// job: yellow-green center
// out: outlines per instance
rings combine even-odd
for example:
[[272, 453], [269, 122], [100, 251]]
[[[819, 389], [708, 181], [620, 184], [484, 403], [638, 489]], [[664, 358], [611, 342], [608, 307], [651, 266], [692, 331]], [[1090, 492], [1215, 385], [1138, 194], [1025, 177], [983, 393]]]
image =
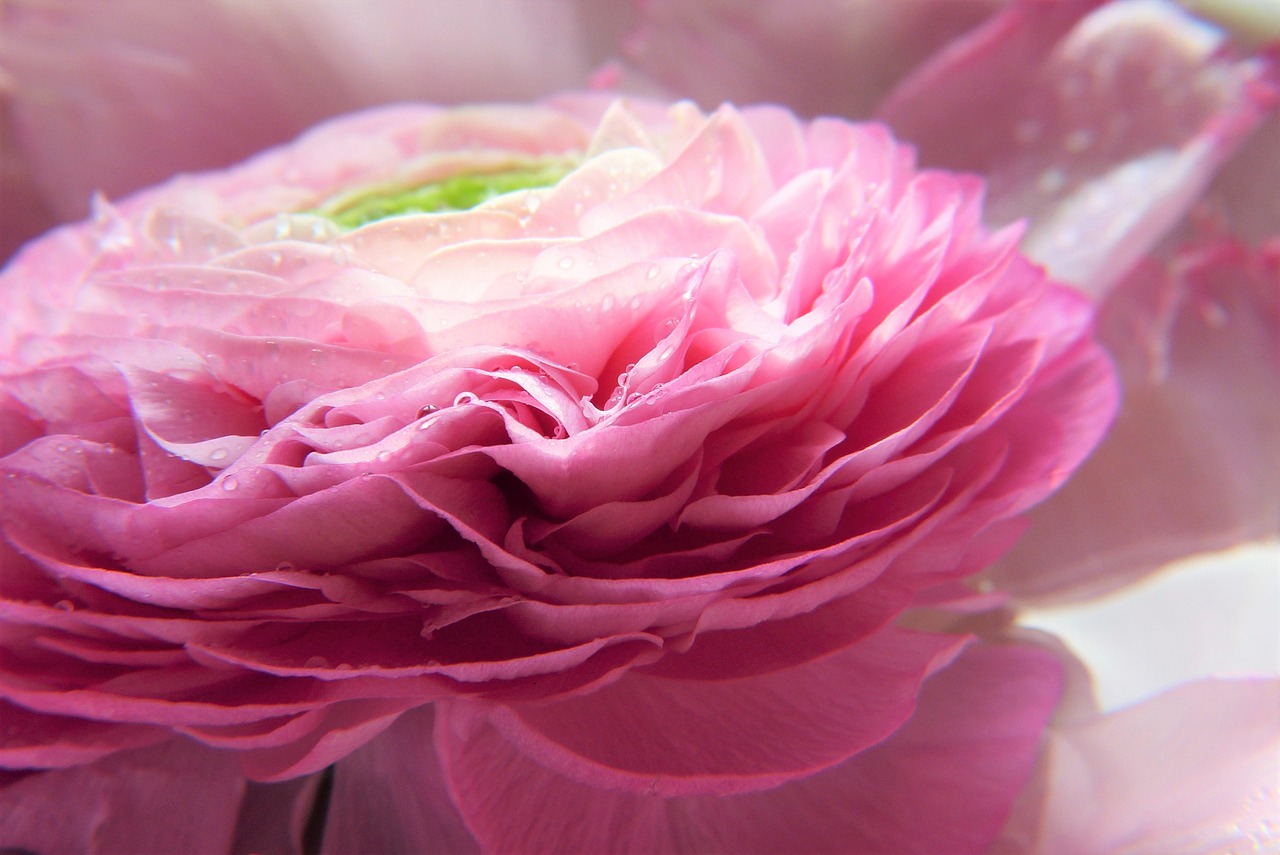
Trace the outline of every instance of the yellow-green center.
[[340, 196], [321, 207], [318, 212], [342, 228], [352, 229], [373, 221], [408, 214], [466, 210], [474, 207], [489, 199], [506, 193], [550, 186], [556, 183], [570, 171], [571, 165], [563, 161], [555, 161], [521, 165], [493, 171], [456, 174], [415, 186], [381, 186]]

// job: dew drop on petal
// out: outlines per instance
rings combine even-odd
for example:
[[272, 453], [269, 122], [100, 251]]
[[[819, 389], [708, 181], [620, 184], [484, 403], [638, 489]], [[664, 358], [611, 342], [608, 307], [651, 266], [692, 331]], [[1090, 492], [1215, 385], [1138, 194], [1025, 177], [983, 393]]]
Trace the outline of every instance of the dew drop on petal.
[[1059, 168], [1051, 168], [1044, 171], [1037, 179], [1037, 187], [1042, 193], [1049, 194], [1054, 194], [1060, 191], [1066, 186], [1067, 178], [1065, 171]]
[[235, 492], [239, 487], [238, 479], [234, 476], [228, 476], [223, 479], [221, 485], [223, 490], [229, 492]]
[[310, 669], [320, 669], [329, 667], [328, 661], [323, 657], [318, 655], [309, 657], [304, 664], [304, 667]]
[[1076, 129], [1069, 133], [1063, 141], [1063, 146], [1068, 152], [1078, 153], [1087, 149], [1093, 143], [1093, 134], [1089, 130], [1083, 129]]
[[75, 609], [75, 605], [71, 600], [65, 599], [61, 599], [54, 604], [55, 608], [64, 611], [72, 611]]

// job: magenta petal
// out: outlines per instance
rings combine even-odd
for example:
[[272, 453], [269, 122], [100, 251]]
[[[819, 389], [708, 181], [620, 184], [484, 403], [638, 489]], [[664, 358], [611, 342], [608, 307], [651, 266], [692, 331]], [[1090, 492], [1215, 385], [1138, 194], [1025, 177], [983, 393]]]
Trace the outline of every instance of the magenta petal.
[[1260, 60], [1237, 61], [1222, 54], [1223, 35], [1168, 4], [1136, 2], [1108, 3], [1071, 27], [1087, 4], [1014, 4], [961, 46], [947, 52], [909, 78], [882, 107], [880, 114], [901, 136], [918, 144], [924, 164], [981, 172], [989, 179], [989, 218], [999, 224], [1029, 218], [1023, 249], [1057, 277], [1096, 295], [1104, 294], [1196, 201], [1214, 173], [1260, 119], [1275, 95], [1267, 64]]
[[323, 854], [338, 855], [357, 852], [398, 853], [420, 853], [424, 855], [476, 852], [478, 848], [449, 799], [432, 740], [433, 715], [429, 708], [406, 714], [381, 736], [342, 760], [336, 767], [333, 788], [323, 839]]
[[124, 747], [143, 746], [165, 740], [168, 734], [163, 728], [138, 725], [106, 723], [95, 721], [36, 713], [0, 700], [0, 718], [4, 723], [3, 731], [4, 739], [0, 747], [0, 769], [46, 768], [72, 766], [89, 762], [110, 754]]
[[[785, 669], [718, 680], [665, 678], [634, 671], [598, 692], [545, 705], [493, 710], [486, 715], [488, 722], [519, 749], [562, 774], [596, 786], [667, 795], [740, 792], [770, 786], [828, 767], [881, 740], [910, 715], [921, 678], [955, 654], [959, 638], [887, 629], [847, 648]], [[461, 709], [449, 708], [445, 727], [468, 717]]]
[[233, 753], [212, 751], [184, 739], [173, 739], [161, 745], [122, 752], [88, 765], [71, 769], [32, 773], [0, 788], [0, 848], [45, 853], [69, 852], [100, 853], [227, 852], [231, 843], [245, 782]]
[[743, 795], [665, 798], [654, 793], [623, 793], [600, 789], [561, 776], [521, 752], [499, 729], [481, 719], [443, 721], [437, 729], [437, 741], [454, 796], [482, 847], [499, 851], [549, 852], [570, 851], [979, 853], [991, 843], [1031, 771], [1046, 722], [1058, 699], [1062, 672], [1055, 657], [1042, 651], [1015, 647], [975, 647], [925, 685], [916, 715], [889, 740], [830, 770], [772, 789]]

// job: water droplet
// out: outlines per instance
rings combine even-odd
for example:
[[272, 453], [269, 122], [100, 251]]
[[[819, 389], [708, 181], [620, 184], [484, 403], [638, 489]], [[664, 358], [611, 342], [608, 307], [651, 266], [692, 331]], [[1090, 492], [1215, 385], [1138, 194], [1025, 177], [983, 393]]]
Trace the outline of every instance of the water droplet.
[[1021, 143], [1029, 143], [1033, 142], [1040, 136], [1042, 129], [1041, 122], [1034, 119], [1025, 119], [1017, 123], [1015, 130], [1015, 139]]
[[1064, 170], [1057, 168], [1051, 168], [1042, 173], [1037, 180], [1037, 187], [1042, 193], [1049, 194], [1054, 194], [1062, 190], [1067, 185], [1067, 176]]
[[440, 411], [438, 406], [428, 404], [421, 407], [417, 414], [417, 418], [420, 419]]
[[614, 308], [616, 304], [616, 298], [611, 294], [605, 294], [601, 302], [601, 311], [605, 313], [611, 312]]
[[462, 392], [457, 395], [452, 403], [456, 407], [476, 403], [480, 400], [474, 393], [468, 392]]
[[210, 459], [216, 462], [224, 460], [229, 456], [229, 451], [225, 448], [220, 447], [212, 451], [210, 455]]
[[232, 492], [236, 491], [239, 487], [238, 479], [234, 476], [228, 476], [223, 479], [222, 486], [223, 491]]
[[541, 197], [537, 193], [529, 192], [524, 199], [524, 204], [527, 211], [531, 214], [535, 213], [540, 207], [542, 203]]
[[1091, 131], [1084, 129], [1075, 129], [1064, 138], [1063, 146], [1068, 152], [1078, 153], [1087, 149], [1093, 143], [1093, 135]]
[[646, 274], [646, 279], [651, 280], [655, 279], [659, 275], [660, 269], [659, 265], [653, 264], [648, 267]]
[[340, 663], [335, 666], [335, 670], [342, 671], [348, 671], [353, 670], [353, 665], [349, 663]]
[[675, 317], [671, 317], [662, 321], [655, 329], [655, 344], [668, 337], [679, 325], [679, 318]]
[[574, 266], [575, 260], [569, 256], [565, 256], [560, 259], [558, 263], [558, 267], [563, 270], [569, 270]]
[[64, 611], [72, 611], [75, 609], [75, 605], [71, 600], [65, 599], [61, 599], [54, 604], [55, 608]]
[[296, 566], [292, 562], [286, 561], [280, 561], [275, 568], [277, 572], [291, 572], [296, 570]]
[[310, 669], [319, 669], [328, 668], [329, 666], [328, 660], [324, 657], [318, 655], [309, 657], [304, 664], [304, 667]]
[[382, 450], [376, 455], [376, 459], [380, 462], [385, 463], [389, 462], [393, 458], [393, 453], [388, 450]]

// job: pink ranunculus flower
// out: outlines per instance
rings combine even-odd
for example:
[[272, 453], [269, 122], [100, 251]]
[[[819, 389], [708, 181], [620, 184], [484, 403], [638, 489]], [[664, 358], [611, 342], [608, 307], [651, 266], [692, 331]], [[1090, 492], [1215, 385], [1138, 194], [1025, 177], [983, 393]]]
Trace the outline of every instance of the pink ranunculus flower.
[[[0, 277], [0, 687], [7, 730], [0, 757], [12, 769], [39, 769], [0, 788], [0, 844], [41, 849], [114, 848], [263, 848], [264, 816], [289, 817], [293, 846], [319, 771], [336, 763], [325, 850], [789, 850], [980, 851], [994, 839], [1032, 767], [1061, 683], [1058, 657], [1032, 645], [983, 642], [894, 621], [908, 609], [974, 596], [962, 583], [1012, 543], [1025, 510], [1057, 488], [1099, 440], [1115, 409], [1114, 373], [1090, 332], [1091, 305], [1017, 253], [1018, 231], [983, 228], [979, 180], [919, 169], [882, 126], [800, 120], [777, 106], [703, 113], [691, 105], [565, 96], [535, 107], [393, 107], [342, 118], [228, 171], [182, 177], [114, 204], [99, 198], [93, 218], [31, 243]], [[210, 780], [202, 799], [158, 789], [179, 764]]]

